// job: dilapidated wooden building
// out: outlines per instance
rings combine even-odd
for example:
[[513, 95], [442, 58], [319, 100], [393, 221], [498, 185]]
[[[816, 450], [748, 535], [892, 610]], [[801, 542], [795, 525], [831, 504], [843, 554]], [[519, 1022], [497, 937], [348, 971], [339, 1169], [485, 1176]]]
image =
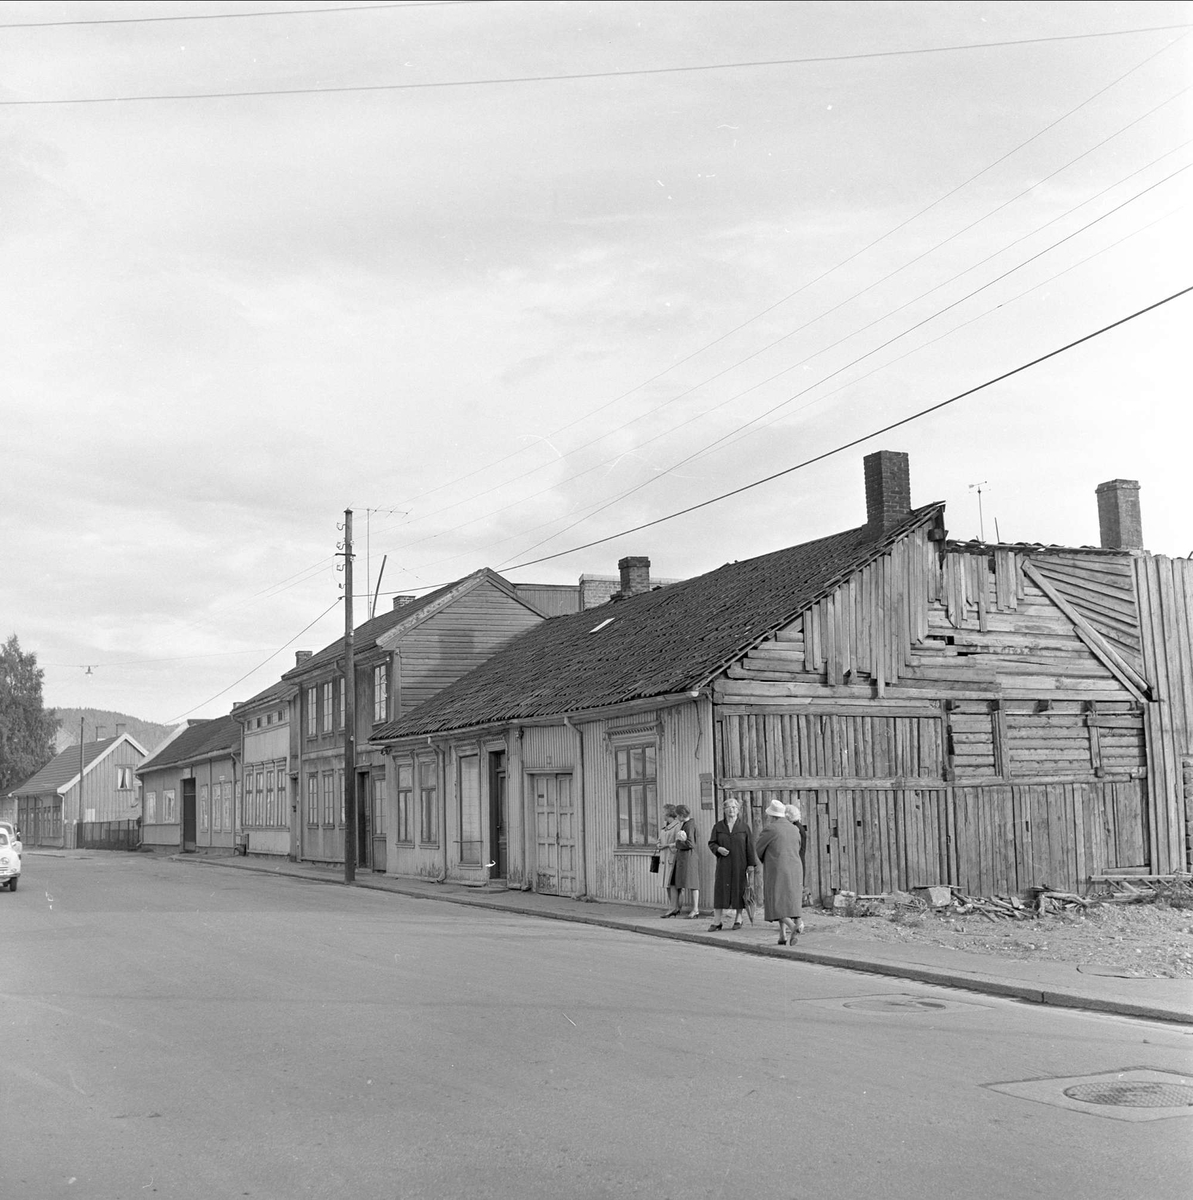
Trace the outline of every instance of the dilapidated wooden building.
[[[662, 589], [624, 587], [622, 598], [596, 609], [547, 621], [406, 716], [373, 730], [410, 784], [389, 795], [395, 814], [433, 809], [445, 841], [419, 871], [473, 880], [499, 874], [512, 885], [619, 900], [661, 901], [660, 889], [647, 868], [664, 801], [689, 803], [705, 836], [726, 794], [741, 796], [755, 821], [772, 797], [799, 804], [809, 828], [808, 888], [822, 899], [841, 889], [869, 893], [947, 882], [973, 893], [1012, 892], [1039, 885], [1080, 890], [1104, 874], [1166, 874], [1186, 868], [1192, 672], [1189, 665], [1189, 607], [1193, 586], [1184, 563], [1147, 556], [1140, 547], [1137, 484], [1117, 479], [1099, 489], [1104, 544], [1096, 549], [950, 542], [941, 503], [911, 509], [907, 455], [881, 451], [866, 458], [867, 523], [856, 529], [741, 562]], [[488, 838], [497, 805], [509, 838], [503, 856]]]

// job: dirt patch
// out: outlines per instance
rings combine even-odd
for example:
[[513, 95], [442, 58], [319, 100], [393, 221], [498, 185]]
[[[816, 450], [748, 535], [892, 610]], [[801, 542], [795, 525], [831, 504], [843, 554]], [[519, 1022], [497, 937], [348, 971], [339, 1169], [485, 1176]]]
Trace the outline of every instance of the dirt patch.
[[806, 914], [809, 931], [893, 943], [929, 944], [973, 953], [993, 954], [1014, 960], [1068, 962], [1091, 973], [1121, 974], [1136, 977], [1193, 978], [1193, 911], [1159, 902], [1146, 904], [1109, 904], [1092, 906], [1083, 913], [1063, 912], [1018, 921], [908, 909], [862, 917], [838, 917], [814, 911]]

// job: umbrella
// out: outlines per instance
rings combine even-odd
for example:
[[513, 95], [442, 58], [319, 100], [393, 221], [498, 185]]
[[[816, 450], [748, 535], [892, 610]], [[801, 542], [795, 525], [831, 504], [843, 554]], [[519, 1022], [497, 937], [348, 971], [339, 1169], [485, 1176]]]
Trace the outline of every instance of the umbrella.
[[755, 923], [756, 900], [754, 880], [752, 876], [747, 878], [743, 895], [744, 907], [751, 924]]

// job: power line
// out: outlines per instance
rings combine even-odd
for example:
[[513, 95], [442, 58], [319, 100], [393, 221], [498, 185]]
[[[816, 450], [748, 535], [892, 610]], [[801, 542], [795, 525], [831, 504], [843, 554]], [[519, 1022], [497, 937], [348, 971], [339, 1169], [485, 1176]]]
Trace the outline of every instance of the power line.
[[[1029, 264], [1092, 227], [1188, 169], [1191, 164], [1186, 164], [1097, 217], [970, 292], [930, 314], [812, 384], [703, 447], [610, 500], [606, 504], [530, 547], [527, 553], [567, 532], [667, 475], [710, 452], [714, 448], [743, 432], [763, 419], [779, 411], [797, 399], [877, 353], [976, 295], [1000, 282]], [[936, 285], [920, 296], [877, 318], [862, 329], [848, 334], [803, 361], [805, 362], [831, 349], [915, 303], [921, 299], [1002, 253], [1009, 247], [1004, 248], [941, 284]], [[750, 391], [787, 373], [795, 367], [790, 367], [715, 406], [722, 407]], [[1059, 218], [1055, 218], [1023, 237], [1030, 237]], [[500, 569], [506, 569], [506, 565], [502, 564]]]
[[558, 558], [629, 535], [701, 509], [758, 487], [852, 448], [942, 409], [1053, 358], [1154, 310], [1193, 291], [1191, 286], [1183, 289], [1092, 332], [976, 386], [792, 466], [688, 507], [613, 534], [542, 557], [514, 564], [506, 569], [516, 570]]
[[[1062, 166], [1052, 171], [1009, 199], [999, 204], [975, 221], [947, 237], [890, 272], [881, 278], [866, 286], [831, 307], [820, 312], [809, 320], [793, 329], [742, 359], [710, 377], [690, 387], [666, 403], [669, 403], [693, 392], [704, 385], [722, 377], [738, 367], [762, 354], [810, 327], [825, 317], [864, 295], [871, 290], [892, 278], [908, 267], [918, 262], [963, 234], [974, 228], [979, 224], [1024, 196], [1037, 187], [1051, 179], [1074, 164], [1103, 146], [1113, 139], [1140, 122], [1176, 97], [1174, 96], [1156, 106], [1088, 149], [1075, 157]], [[1144, 167], [1130, 173], [1101, 191], [1073, 206], [1064, 213], [1046, 222], [1029, 233], [1002, 247], [977, 263], [972, 264], [941, 283], [935, 285], [911, 300], [892, 310], [886, 311], [881, 315], [860, 328], [856, 329], [826, 346], [823, 347], [797, 362], [740, 391], [736, 392], [724, 400], [681, 422], [660, 433], [637, 444], [633, 449], [638, 450], [672, 434], [677, 430], [702, 418], [710, 413], [718, 410], [767, 384], [772, 382], [795, 369], [806, 364], [816, 357], [830, 350], [863, 332], [898, 312], [923, 299], [943, 287], [1001, 254], [1013, 246], [1037, 233], [1074, 212], [1081, 207], [1102, 195], [1113, 188], [1120, 185], [1127, 180], [1154, 165], [1165, 157], [1181, 147], [1177, 147], [1149, 163]], [[946, 312], [953, 307], [1004, 278], [1009, 274], [1032, 261], [1036, 258], [1066, 241], [1115, 212], [1125, 204], [1133, 201], [1173, 176], [1170, 175], [1150, 186], [1113, 209], [1080, 228], [1046, 249], [1034, 255], [1014, 268], [965, 296], [933, 314], [904, 332], [909, 333], [927, 321]], [[861, 361], [889, 345], [895, 338], [883, 344], [853, 360], [835, 372], [786, 400], [782, 403], [788, 403], [815, 387]], [[608, 503], [614, 503], [652, 483], [663, 475], [675, 470], [689, 462], [695, 456], [689, 456], [672, 465], [664, 472], [653, 475], [641, 483], [616, 497]], [[443, 531], [402, 543], [395, 547], [395, 550], [403, 550], [430, 540], [434, 540], [443, 536], [447, 532], [452, 532], [473, 522], [466, 521], [450, 530]], [[505, 485], [499, 484], [480, 493], [444, 506], [427, 516], [433, 516], [459, 506], [459, 505], [479, 498], [498, 490]], [[486, 516], [491, 516], [495, 512], [500, 512], [526, 502], [553, 490], [557, 485], [547, 487], [486, 514]], [[566, 482], [570, 484], [615, 460], [607, 459], [571, 476]], [[572, 454], [598, 442], [603, 438], [597, 438], [568, 453]], [[716, 440], [709, 446], [704, 447], [700, 453], [711, 448], [724, 439], [724, 437]], [[618, 428], [625, 428], [642, 418], [636, 418]], [[581, 520], [587, 520], [597, 512], [590, 512]], [[666, 404], [655, 407], [650, 413], [659, 411]], [[749, 423], [745, 426], [731, 432], [739, 432], [744, 428], [748, 427]], [[564, 532], [576, 526], [572, 525], [559, 532]], [[767, 416], [774, 409], [765, 412], [760, 416]], [[1178, 96], [1189, 89], [1187, 88], [1176, 94]], [[617, 458], [622, 457], [622, 454], [614, 457]], [[595, 511], [603, 511], [601, 508]], [[552, 464], [543, 464], [547, 466]], [[539, 470], [544, 468], [535, 468]], [[552, 536], [558, 536], [558, 533]]]
[[341, 94], [534, 84], [538, 83], [669, 75], [711, 71], [821, 64], [979, 50], [1170, 31], [1189, 28], [1193, 23], [1186, 22], [1124, 30], [943, 46], [837, 55], [813, 56], [784, 59], [696, 64], [691, 65], [513, 77], [500, 77], [387, 84], [338, 85], [197, 93], [177, 93], [21, 100], [0, 100], [0, 106], [58, 106], [287, 96], [325, 94]]
[[[772, 312], [811, 287], [827, 278], [909, 225], [983, 176], [1069, 118], [1189, 35], [1184, 34], [1144, 58], [1060, 116], [1052, 120], [1034, 134], [875, 239], [711, 341], [690, 352], [640, 383], [582, 415], [556, 428], [545, 436], [549, 440], [602, 412], [658, 380]], [[530, 447], [522, 446], [481, 467], [415, 494], [407, 503], [460, 483], [527, 452]], [[623, 425], [567, 452], [567, 457], [647, 416], [659, 411], [695, 389], [691, 388], [672, 397]], [[706, 379], [695, 388], [711, 381]]]
[[81, 26], [91, 26], [206, 21], [266, 17], [316, 15], [378, 10], [447, 6], [466, 4], [486, 3], [490, 0], [410, 0], [404, 3], [376, 3], [297, 9], [218, 13], [65, 20], [56, 21], [0, 23], [0, 29], [30, 29]]
[[325, 617], [341, 602], [338, 597], [335, 601], [305, 627], [275, 650], [256, 666], [229, 685], [206, 700], [198, 704], [166, 723], [173, 725], [185, 718], [191, 713], [221, 697], [257, 672]]

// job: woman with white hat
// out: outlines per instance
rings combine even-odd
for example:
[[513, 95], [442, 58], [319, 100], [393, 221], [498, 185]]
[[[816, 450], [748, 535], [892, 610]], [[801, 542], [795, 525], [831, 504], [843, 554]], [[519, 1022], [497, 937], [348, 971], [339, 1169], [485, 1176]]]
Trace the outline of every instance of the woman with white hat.
[[803, 874], [800, 856], [800, 830], [788, 820], [785, 804], [775, 797], [764, 811], [768, 821], [757, 838], [757, 853], [764, 866], [763, 898], [764, 920], [779, 922], [778, 944], [783, 945], [794, 944], [797, 926], [802, 914]]

